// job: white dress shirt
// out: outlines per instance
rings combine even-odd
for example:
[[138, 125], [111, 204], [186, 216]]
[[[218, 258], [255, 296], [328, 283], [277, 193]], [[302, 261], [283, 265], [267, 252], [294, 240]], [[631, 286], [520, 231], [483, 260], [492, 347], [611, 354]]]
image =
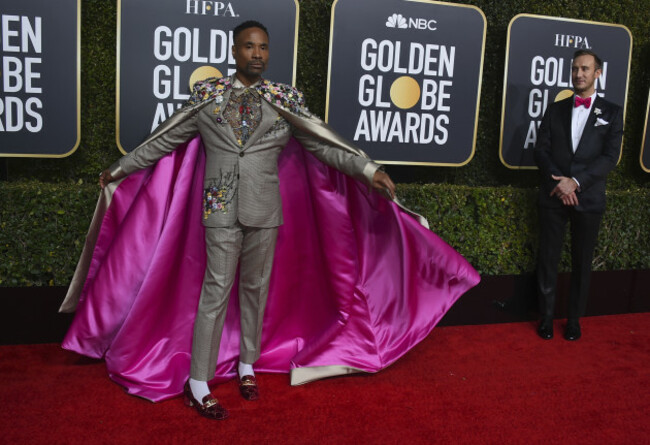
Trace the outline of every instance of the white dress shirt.
[[[597, 94], [595, 91], [591, 98], [590, 108], [583, 107], [585, 106], [574, 107], [572, 111], [572, 145], [574, 154], [579, 144], [587, 120], [591, 110], [593, 108], [595, 100]], [[575, 95], [574, 100], [575, 102]]]

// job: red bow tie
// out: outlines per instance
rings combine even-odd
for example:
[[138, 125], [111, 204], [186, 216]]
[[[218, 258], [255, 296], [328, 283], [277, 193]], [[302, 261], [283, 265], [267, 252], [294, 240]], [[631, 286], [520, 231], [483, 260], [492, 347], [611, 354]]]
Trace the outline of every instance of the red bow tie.
[[574, 105], [576, 108], [580, 106], [584, 105], [585, 108], [589, 108], [591, 104], [591, 97], [584, 98], [584, 99], [578, 96], [575, 96], [575, 103]]

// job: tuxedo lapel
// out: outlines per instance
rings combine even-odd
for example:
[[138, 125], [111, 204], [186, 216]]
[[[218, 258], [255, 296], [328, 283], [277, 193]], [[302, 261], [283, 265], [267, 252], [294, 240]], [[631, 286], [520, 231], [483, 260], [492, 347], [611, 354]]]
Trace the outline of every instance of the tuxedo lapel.
[[573, 155], [572, 128], [572, 118], [573, 100], [573, 96], [570, 98], [565, 100], [565, 102], [560, 110], [561, 115], [560, 120], [565, 137], [565, 146], [571, 155]]
[[576, 152], [581, 149], [586, 142], [589, 138], [591, 133], [593, 132], [597, 117], [594, 110], [598, 109], [602, 110], [602, 101], [597, 94], [593, 105], [591, 109], [583, 130]]

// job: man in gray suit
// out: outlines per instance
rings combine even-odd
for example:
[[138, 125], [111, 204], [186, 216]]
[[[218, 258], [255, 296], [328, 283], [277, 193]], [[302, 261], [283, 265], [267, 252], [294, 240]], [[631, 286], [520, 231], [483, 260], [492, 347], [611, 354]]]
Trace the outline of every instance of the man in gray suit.
[[252, 366], [259, 357], [262, 325], [278, 228], [283, 223], [277, 166], [278, 156], [292, 135], [308, 150], [324, 163], [394, 197], [394, 183], [378, 166], [365, 157], [329, 144], [317, 137], [323, 132], [331, 137], [329, 129], [322, 123], [319, 131], [307, 131], [295, 127], [295, 113], [307, 114], [301, 92], [288, 85], [269, 82], [261, 77], [267, 65], [269, 56], [269, 39], [267, 29], [259, 22], [247, 21], [235, 28], [232, 53], [236, 63], [236, 73], [233, 78], [211, 79], [197, 83], [188, 104], [168, 120], [172, 123], [157, 131], [142, 144], [101, 174], [100, 186], [151, 165], [199, 132], [205, 146], [206, 158], [203, 204], [207, 257], [207, 264], [194, 329], [190, 378], [184, 387], [185, 401], [203, 416], [214, 419], [225, 419], [228, 413], [210, 392], [207, 382], [214, 377], [228, 300], [238, 263], [240, 267], [239, 295], [241, 312], [240, 362], [238, 370], [240, 392], [246, 400], [258, 400], [259, 394]]

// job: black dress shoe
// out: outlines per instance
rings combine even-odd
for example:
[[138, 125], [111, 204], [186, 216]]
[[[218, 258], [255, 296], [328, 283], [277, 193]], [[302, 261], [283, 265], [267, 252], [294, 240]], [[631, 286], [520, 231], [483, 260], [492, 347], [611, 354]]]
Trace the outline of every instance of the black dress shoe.
[[537, 333], [542, 339], [549, 340], [553, 338], [553, 324], [552, 320], [542, 320], [539, 325], [537, 331]]
[[581, 336], [581, 329], [578, 321], [572, 322], [567, 323], [566, 329], [564, 334], [564, 338], [569, 341], [573, 341], [578, 340]]

